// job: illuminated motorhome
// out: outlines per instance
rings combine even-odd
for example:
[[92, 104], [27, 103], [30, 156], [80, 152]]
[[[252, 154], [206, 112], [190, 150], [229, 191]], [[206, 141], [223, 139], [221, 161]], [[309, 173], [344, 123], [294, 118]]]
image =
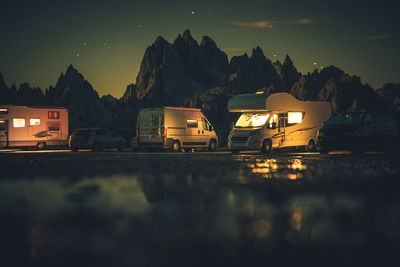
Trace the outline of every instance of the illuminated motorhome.
[[28, 106], [0, 105], [0, 147], [35, 147], [38, 149], [43, 149], [52, 146], [67, 146], [68, 140], [68, 110], [60, 107], [40, 107]]
[[140, 109], [137, 121], [137, 146], [144, 148], [157, 148], [170, 149], [176, 152], [182, 149], [203, 148], [208, 148], [209, 151], [215, 151], [218, 144], [218, 138], [213, 128], [200, 109], [172, 107], [162, 107], [158, 108], [154, 108]]
[[228, 105], [229, 112], [240, 112], [241, 116], [233, 126], [228, 138], [228, 147], [232, 152], [236, 153], [242, 150], [260, 150], [265, 154], [273, 150], [290, 147], [305, 148], [309, 151], [315, 150], [316, 144], [316, 139], [318, 130], [322, 125], [331, 115], [331, 107], [330, 103], [324, 102], [300, 101], [288, 93], [276, 93], [272, 94], [247, 94], [235, 96], [230, 99]]

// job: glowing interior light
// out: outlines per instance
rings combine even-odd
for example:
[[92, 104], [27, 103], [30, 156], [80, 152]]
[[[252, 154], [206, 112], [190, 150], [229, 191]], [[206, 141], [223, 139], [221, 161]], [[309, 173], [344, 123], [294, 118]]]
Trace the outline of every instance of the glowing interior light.
[[13, 121], [13, 126], [14, 128], [18, 128], [25, 127], [25, 119], [23, 118], [14, 118]]
[[254, 114], [248, 113], [246, 114], [242, 114], [238, 120], [236, 124], [236, 127], [258, 127], [263, 126], [266, 122], [269, 116], [269, 114]]
[[302, 121], [302, 112], [288, 112], [288, 123], [301, 123]]
[[38, 118], [31, 118], [30, 121], [30, 125], [32, 126], [36, 125], [40, 125], [40, 119]]

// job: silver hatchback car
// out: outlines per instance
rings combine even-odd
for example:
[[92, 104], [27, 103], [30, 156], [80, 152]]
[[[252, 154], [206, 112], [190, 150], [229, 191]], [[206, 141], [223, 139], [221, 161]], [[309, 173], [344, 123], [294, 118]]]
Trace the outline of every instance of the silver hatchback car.
[[118, 149], [119, 151], [123, 151], [125, 147], [125, 142], [124, 138], [116, 134], [110, 130], [102, 128], [84, 128], [75, 130], [69, 139], [69, 147], [74, 153], [80, 149], [90, 149], [93, 151], [101, 151], [104, 149]]

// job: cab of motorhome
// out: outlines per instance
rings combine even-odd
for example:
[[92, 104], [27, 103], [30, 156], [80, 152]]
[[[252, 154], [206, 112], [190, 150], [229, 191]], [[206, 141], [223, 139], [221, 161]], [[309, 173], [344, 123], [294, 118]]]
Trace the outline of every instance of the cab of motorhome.
[[41, 149], [51, 146], [55, 146], [66, 147], [68, 142], [68, 111], [66, 108], [58, 107], [23, 106], [11, 105], [2, 105], [0, 108], [0, 147], [34, 147]]
[[324, 102], [300, 101], [288, 93], [276, 93], [274, 94], [248, 94], [235, 96], [231, 98], [228, 104], [228, 110], [231, 112], [240, 112], [241, 114], [239, 118], [233, 126], [228, 138], [228, 147], [232, 152], [236, 153], [242, 150], [260, 150], [265, 153], [271, 152], [273, 150], [290, 147], [303, 148], [312, 152], [316, 147], [316, 139], [318, 130], [331, 114], [331, 104]]
[[173, 107], [162, 107], [158, 108], [151, 108], [141, 109], [138, 115], [136, 132], [137, 136], [137, 146], [140, 148], [154, 148], [171, 150], [176, 152], [182, 149], [187, 150], [195, 148], [205, 148], [211, 151], [215, 151], [218, 145], [218, 138], [212, 126], [200, 109]]

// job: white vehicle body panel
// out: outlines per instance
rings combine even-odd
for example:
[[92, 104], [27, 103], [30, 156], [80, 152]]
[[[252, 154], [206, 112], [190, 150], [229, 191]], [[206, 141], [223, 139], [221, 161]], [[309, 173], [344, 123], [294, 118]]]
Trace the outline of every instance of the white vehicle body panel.
[[[232, 150], [259, 150], [264, 140], [270, 140], [273, 148], [298, 147], [307, 146], [312, 139], [315, 145], [318, 131], [322, 124], [331, 116], [331, 107], [330, 103], [324, 102], [302, 101], [298, 100], [288, 93], [276, 93], [272, 94], [239, 95], [232, 98], [227, 105], [230, 112], [240, 112], [243, 114], [257, 114], [262, 115], [268, 114], [268, 118], [265, 124], [257, 127], [242, 127], [234, 126], [228, 138], [228, 147]], [[290, 119], [295, 118], [295, 114], [301, 117], [300, 122], [296, 123], [289, 123]], [[271, 126], [271, 121], [276, 121], [276, 129]]]
[[207, 148], [211, 140], [215, 140], [218, 145], [218, 138], [214, 130], [207, 129], [207, 123], [210, 127], [211, 125], [200, 109], [172, 107], [162, 107], [158, 108], [148, 108], [140, 110], [137, 121], [137, 144], [141, 147], [151, 147], [170, 148], [174, 141], [178, 141], [182, 148]]
[[37, 146], [38, 143], [43, 143], [47, 146], [66, 146], [68, 143], [68, 111], [66, 108], [58, 107], [39, 107], [7, 105], [0, 105], [0, 147], [18, 147]]

